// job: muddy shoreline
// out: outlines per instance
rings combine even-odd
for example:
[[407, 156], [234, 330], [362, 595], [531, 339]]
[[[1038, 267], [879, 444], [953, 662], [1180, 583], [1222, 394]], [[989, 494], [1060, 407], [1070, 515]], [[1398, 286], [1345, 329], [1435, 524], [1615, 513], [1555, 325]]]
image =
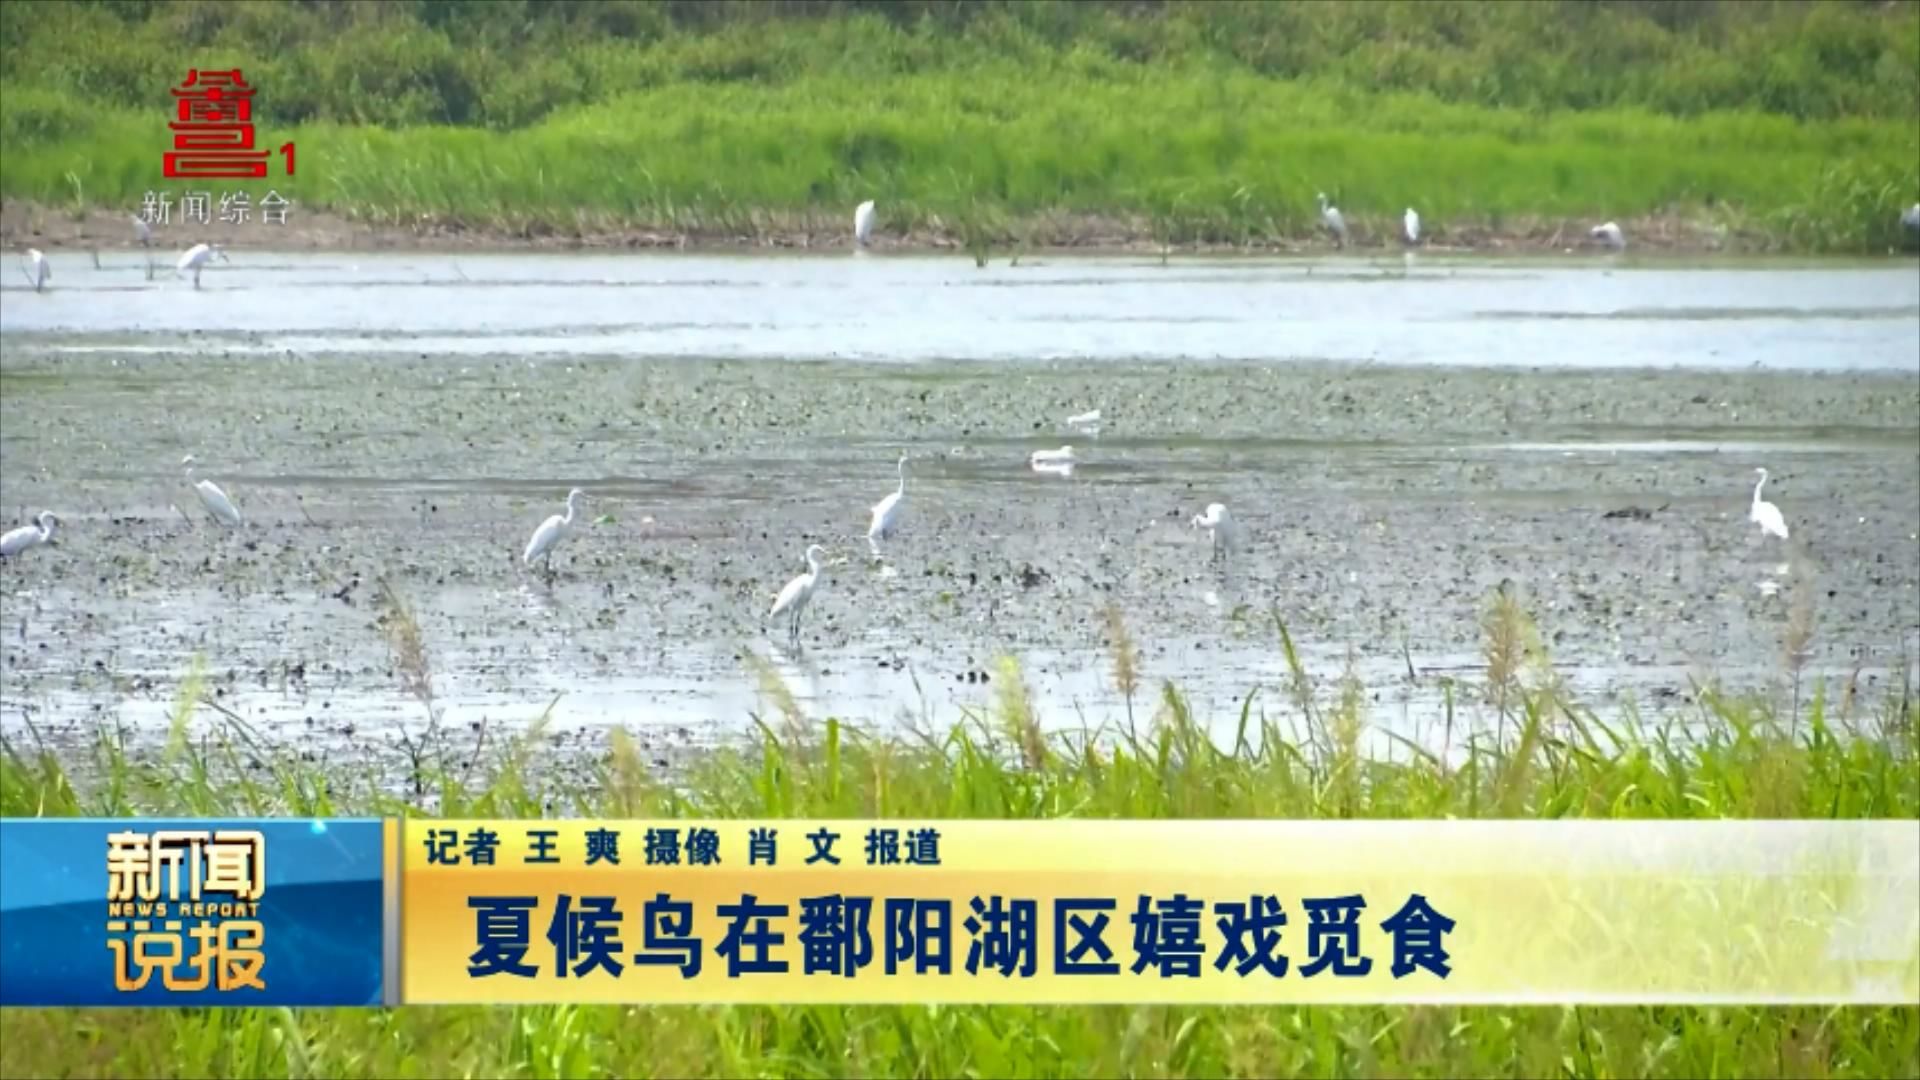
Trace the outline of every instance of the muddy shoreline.
[[[470, 252], [536, 250], [830, 251], [852, 247], [850, 227], [823, 214], [767, 213], [756, 232], [698, 231], [589, 223], [506, 228], [427, 218], [405, 223], [369, 222], [327, 211], [310, 211], [294, 206], [285, 225], [208, 223], [155, 226], [155, 243], [165, 251], [203, 242], [298, 251], [371, 251]], [[1125, 216], [1057, 213], [1018, 220], [993, 245], [993, 258], [1053, 252], [1134, 254], [1162, 252], [1150, 221]], [[1480, 222], [1453, 227], [1427, 222], [1422, 249], [1436, 253], [1541, 255], [1604, 250], [1586, 236], [1598, 219], [1514, 218], [1495, 228]], [[31, 246], [52, 250], [120, 249], [134, 243], [126, 213], [92, 208], [77, 216], [72, 211], [13, 199], [0, 201], [0, 244], [15, 249]], [[1773, 253], [1784, 247], [1779, 238], [1762, 232], [1733, 232], [1720, 223], [1675, 214], [1619, 219], [1632, 252], [1683, 256]], [[1170, 246], [1171, 253], [1281, 255], [1333, 250], [1333, 244], [1321, 233], [1251, 243], [1181, 243]], [[902, 233], [883, 224], [871, 247], [878, 252], [914, 253], [965, 252], [965, 240], [957, 229], [933, 227]], [[1349, 217], [1354, 233], [1351, 251], [1398, 251], [1397, 221], [1374, 223]]]

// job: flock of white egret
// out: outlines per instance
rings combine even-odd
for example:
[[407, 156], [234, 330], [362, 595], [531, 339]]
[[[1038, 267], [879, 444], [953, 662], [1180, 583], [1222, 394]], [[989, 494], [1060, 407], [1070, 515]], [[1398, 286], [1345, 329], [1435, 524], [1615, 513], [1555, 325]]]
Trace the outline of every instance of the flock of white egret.
[[[791, 579], [778, 593], [765, 618], [785, 617], [790, 641], [797, 643], [803, 615], [820, 584], [826, 548], [811, 543], [805, 551], [806, 571]], [[576, 487], [567, 492], [564, 514], [552, 514], [536, 528], [522, 554], [522, 564], [530, 567], [540, 559], [551, 582], [553, 554], [572, 532], [585, 491]], [[897, 461], [898, 486], [872, 506], [866, 537], [876, 562], [881, 556], [880, 543], [896, 533], [905, 513], [908, 455], [903, 453]], [[243, 528], [245, 519], [224, 490], [212, 480], [195, 477], [195, 457], [189, 453], [181, 462], [187, 480], [210, 517], [230, 528]], [[1215, 502], [1191, 519], [1191, 527], [1208, 531], [1213, 562], [1224, 563], [1239, 542], [1237, 523], [1224, 503]], [[42, 511], [32, 523], [0, 535], [0, 556], [14, 558], [32, 548], [50, 542], [59, 519], [52, 511]], [[1766, 535], [1787, 540], [1790, 532], [1780, 508], [1761, 497], [1769, 472], [1761, 466], [1747, 518]], [[1059, 449], [1033, 451], [1029, 463], [1035, 472], [1070, 475], [1078, 459], [1070, 445]], [[1069, 417], [1069, 425], [1079, 430], [1099, 430], [1099, 409]]]
[[[790, 638], [797, 640], [803, 615], [820, 582], [826, 549], [815, 543], [804, 552], [807, 569], [781, 588], [766, 618], [785, 617]], [[566, 497], [564, 514], [554, 514], [539, 524], [523, 552], [522, 563], [528, 567], [541, 560], [550, 579], [554, 552], [572, 531], [584, 491], [573, 487]], [[904, 453], [897, 461], [898, 487], [872, 506], [866, 537], [874, 558], [880, 558], [880, 543], [897, 532], [905, 512], [908, 458]], [[229, 496], [213, 480], [195, 479], [194, 456], [188, 455], [181, 461], [187, 479], [210, 516], [232, 529], [244, 526], [244, 518]], [[1226, 505], [1216, 502], [1191, 519], [1192, 527], [1208, 531], [1213, 560], [1223, 563], [1237, 542], [1237, 527]], [[58, 516], [45, 510], [29, 524], [0, 536], [0, 556], [13, 557], [51, 541]], [[1748, 519], [1766, 534], [1786, 540], [1789, 531], [1779, 508], [1761, 497], [1768, 471], [1760, 467]], [[196, 290], [202, 269], [214, 260], [230, 261], [220, 244], [198, 243], [182, 254], [175, 264], [176, 277], [191, 272]], [[1079, 461], [1071, 444], [1055, 450], [1034, 450], [1028, 464], [1036, 472], [1070, 477]], [[1339, 209], [1322, 193], [1318, 197], [1322, 223], [1342, 248], [1349, 240], [1346, 222]], [[858, 248], [870, 247], [876, 218], [875, 203], [869, 199], [856, 208], [853, 234]], [[35, 290], [43, 289], [52, 273], [44, 253], [28, 248], [24, 270]], [[1069, 429], [1098, 438], [1103, 414], [1096, 408], [1067, 418]], [[1589, 235], [1617, 251], [1625, 246], [1624, 234], [1615, 222], [1595, 226]], [[1404, 213], [1402, 240], [1409, 245], [1418, 244], [1421, 234], [1420, 215], [1410, 206]], [[153, 236], [147, 221], [132, 218], [140, 244], [150, 248]], [[1915, 207], [1906, 217], [1920, 221], [1920, 206]]]

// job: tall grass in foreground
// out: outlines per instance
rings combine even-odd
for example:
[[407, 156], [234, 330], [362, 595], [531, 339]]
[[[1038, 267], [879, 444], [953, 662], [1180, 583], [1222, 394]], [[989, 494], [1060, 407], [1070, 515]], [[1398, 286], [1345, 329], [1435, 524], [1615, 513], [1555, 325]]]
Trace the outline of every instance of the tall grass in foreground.
[[[1701, 688], [1691, 717], [1608, 725], [1564, 696], [1513, 597], [1502, 592], [1487, 613], [1488, 692], [1517, 734], [1465, 740], [1461, 759], [1416, 748], [1385, 761], [1358, 753], [1366, 697], [1351, 676], [1324, 692], [1301, 669], [1284, 626], [1277, 627], [1293, 672], [1284, 710], [1309, 733], [1295, 742], [1250, 692], [1229, 744], [1201, 729], [1176, 686], [1163, 684], [1137, 732], [1043, 735], [1013, 659], [1002, 661], [993, 711], [926, 738], [858, 731], [836, 720], [810, 723], [791, 694], [765, 687], [784, 724], [759, 719], [751, 744], [717, 752], [669, 784], [616, 729], [584, 787], [545, 769], [544, 721], [487, 749], [412, 758], [395, 777], [377, 765], [316, 767], [261, 739], [233, 714], [205, 710], [196, 674], [183, 685], [166, 748], [156, 760], [134, 760], [119, 733], [102, 732], [83, 794], [61, 761], [42, 747], [8, 745], [0, 759], [0, 814], [422, 814], [481, 816], [1343, 818], [1523, 817], [1667, 818], [1920, 817], [1920, 703], [1901, 689], [1875, 714], [1855, 716], [1851, 690], [1834, 711], [1822, 686], [1812, 686], [1801, 715]], [[1879, 1077], [1920, 1075], [1920, 1008], [685, 1007], [651, 1008], [557, 1006], [344, 1011], [284, 1009], [8, 1012], [0, 1072], [10, 1076], [1170, 1076]], [[1140, 675], [1118, 610], [1107, 613], [1117, 688], [1132, 691]], [[408, 793], [437, 761], [425, 797]]]

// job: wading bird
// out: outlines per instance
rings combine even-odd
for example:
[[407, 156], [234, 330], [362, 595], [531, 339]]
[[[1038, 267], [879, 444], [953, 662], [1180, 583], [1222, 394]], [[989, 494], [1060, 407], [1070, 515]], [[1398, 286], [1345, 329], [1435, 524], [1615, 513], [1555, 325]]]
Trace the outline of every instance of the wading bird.
[[807, 571], [795, 577], [781, 590], [768, 614], [769, 619], [783, 615], [787, 616], [790, 642], [798, 643], [801, 618], [815, 591], [821, 571], [819, 556], [824, 554], [824, 550], [819, 544], [809, 545], [806, 551]]
[[1590, 229], [1590, 237], [1597, 240], [1616, 251], [1624, 249], [1626, 243], [1623, 232], [1617, 223], [1610, 221]]
[[51, 511], [43, 511], [36, 519], [37, 525], [23, 526], [9, 531], [0, 537], [0, 556], [14, 557], [33, 547], [50, 542], [58, 519]]
[[1331, 204], [1324, 193], [1318, 193], [1318, 200], [1322, 222], [1333, 235], [1339, 248], [1344, 248], [1348, 237], [1347, 226], [1339, 209]]
[[1093, 409], [1067, 418], [1067, 423], [1070, 429], [1082, 432], [1094, 437], [1098, 437], [1102, 424], [1102, 414], [1100, 409]]
[[1204, 514], [1193, 516], [1192, 526], [1209, 530], [1212, 550], [1212, 557], [1216, 560], [1225, 560], [1231, 543], [1233, 523], [1226, 507], [1218, 502], [1208, 505]]
[[875, 205], [872, 199], [861, 203], [856, 209], [854, 229], [856, 244], [862, 248], [869, 246], [874, 222]]
[[1034, 451], [1030, 457], [1030, 464], [1037, 469], [1043, 466], [1050, 466], [1071, 465], [1075, 463], [1075, 456], [1071, 445], [1066, 445], [1056, 450], [1042, 450]]
[[38, 249], [28, 248], [25, 253], [25, 258], [21, 266], [22, 271], [35, 291], [42, 291], [46, 282], [51, 276], [50, 264], [44, 254]]
[[222, 246], [205, 243], [200, 243], [187, 250], [176, 263], [176, 277], [191, 269], [193, 275], [194, 289], [200, 289], [200, 277], [202, 269], [216, 258], [221, 261], [230, 262]]
[[523, 554], [523, 564], [530, 565], [536, 559], [544, 556], [546, 573], [550, 579], [552, 575], [552, 557], [554, 550], [570, 533], [576, 513], [576, 502], [585, 494], [581, 489], [572, 488], [567, 496], [565, 515], [555, 514], [549, 517], [537, 528]]
[[187, 480], [192, 484], [198, 496], [208, 512], [220, 522], [230, 527], [240, 527], [243, 523], [242, 516], [233, 503], [219, 486], [210, 480], [194, 480], [194, 455], [186, 455], [181, 464], [185, 468]]
[[1788, 538], [1789, 532], [1781, 512], [1777, 506], [1762, 499], [1761, 491], [1768, 478], [1768, 471], [1764, 467], [1756, 469], [1759, 479], [1754, 490], [1753, 501], [1750, 509], [1749, 520], [1760, 526], [1764, 533], [1772, 535], [1784, 540]]
[[1417, 245], [1419, 241], [1421, 224], [1419, 214], [1410, 206], [1405, 212], [1403, 219], [1403, 239], [1408, 246]]
[[879, 557], [879, 541], [888, 538], [896, 528], [904, 508], [905, 480], [908, 455], [902, 454], [898, 461], [899, 487], [872, 507], [870, 525], [867, 536], [874, 557]]
[[138, 215], [132, 215], [131, 220], [137, 241], [144, 247], [150, 247], [152, 242], [152, 231], [149, 223]]

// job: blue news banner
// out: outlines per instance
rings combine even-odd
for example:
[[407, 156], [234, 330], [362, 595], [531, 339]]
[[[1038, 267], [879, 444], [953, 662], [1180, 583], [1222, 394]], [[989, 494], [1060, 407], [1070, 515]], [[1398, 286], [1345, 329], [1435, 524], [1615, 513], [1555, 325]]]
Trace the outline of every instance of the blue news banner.
[[387, 992], [385, 832], [380, 819], [119, 819], [0, 819], [0, 1006], [233, 1005], [373, 1006], [382, 1004]]

